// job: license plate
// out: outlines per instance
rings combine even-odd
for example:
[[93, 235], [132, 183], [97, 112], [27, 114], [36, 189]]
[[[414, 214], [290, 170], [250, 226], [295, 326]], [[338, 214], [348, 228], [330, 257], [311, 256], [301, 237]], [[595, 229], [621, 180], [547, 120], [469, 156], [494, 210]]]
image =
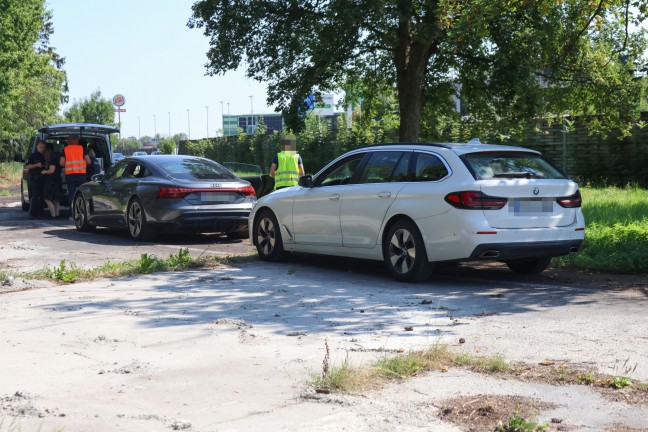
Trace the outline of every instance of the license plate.
[[201, 202], [211, 202], [209, 203], [217, 202], [224, 202], [228, 203], [236, 200], [235, 194], [229, 193], [204, 192], [203, 192], [201, 192]]
[[516, 200], [509, 200], [509, 212], [516, 216], [544, 215], [553, 213], [553, 209], [554, 199], [537, 199], [529, 200], [531, 199], [523, 200], [518, 199]]

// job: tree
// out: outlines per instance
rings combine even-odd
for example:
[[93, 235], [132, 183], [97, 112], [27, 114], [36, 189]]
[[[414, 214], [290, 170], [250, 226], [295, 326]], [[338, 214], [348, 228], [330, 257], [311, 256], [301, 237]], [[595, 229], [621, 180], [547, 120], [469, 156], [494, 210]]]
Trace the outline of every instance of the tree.
[[173, 138], [169, 137], [164, 137], [161, 141], [159, 148], [163, 155], [164, 154], [174, 154], [176, 149], [176, 143]]
[[115, 125], [114, 118], [114, 108], [111, 100], [102, 97], [100, 90], [96, 90], [89, 98], [84, 98], [80, 101], [76, 101], [65, 111], [64, 115], [67, 121], [75, 123], [80, 122], [108, 125]]
[[648, 9], [644, 0], [309, 0], [276, 2], [272, 0], [198, 0], [192, 7], [193, 14], [188, 23], [189, 28], [202, 28], [210, 41], [207, 69], [209, 75], [225, 73], [245, 62], [248, 77], [268, 83], [268, 101], [287, 112], [289, 125], [293, 126], [306, 95], [343, 86], [348, 79], [391, 86], [397, 89], [400, 120], [399, 133], [401, 142], [419, 140], [422, 115], [425, 106], [446, 107], [452, 104], [451, 96], [459, 94], [469, 103], [471, 115], [493, 118], [509, 118], [513, 121], [566, 112], [602, 113], [616, 119], [630, 104], [622, 98], [635, 91], [630, 72], [644, 52], [646, 40], [640, 32], [630, 33], [630, 25], [644, 19]]
[[0, 0], [0, 140], [19, 140], [23, 141], [32, 136], [36, 129], [44, 125], [57, 121], [57, 113], [60, 103], [66, 100], [67, 86], [66, 75], [63, 69], [64, 61], [49, 44], [49, 39], [53, 31], [51, 12], [45, 8], [45, 0]]

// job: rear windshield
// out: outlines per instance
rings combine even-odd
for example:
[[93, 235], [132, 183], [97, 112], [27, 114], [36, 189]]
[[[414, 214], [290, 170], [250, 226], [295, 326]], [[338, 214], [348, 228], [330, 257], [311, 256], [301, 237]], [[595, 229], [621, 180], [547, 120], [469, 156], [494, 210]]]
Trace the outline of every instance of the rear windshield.
[[162, 161], [157, 163], [159, 167], [172, 177], [179, 180], [203, 181], [208, 180], [237, 180], [237, 177], [224, 167], [213, 161], [201, 159], [172, 159], [167, 161]]
[[567, 178], [561, 171], [540, 155], [535, 153], [517, 152], [479, 152], [464, 155], [463, 159], [472, 169], [478, 179], [517, 178], [554, 179], [565, 179]]

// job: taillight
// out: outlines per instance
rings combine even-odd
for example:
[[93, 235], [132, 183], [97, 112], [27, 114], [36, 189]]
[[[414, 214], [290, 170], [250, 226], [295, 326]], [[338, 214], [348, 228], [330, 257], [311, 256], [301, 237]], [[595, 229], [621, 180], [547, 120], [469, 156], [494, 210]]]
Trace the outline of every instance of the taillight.
[[183, 198], [194, 192], [194, 189], [184, 188], [161, 187], [158, 193], [157, 198], [167, 198], [174, 199]]
[[461, 209], [486, 210], [497, 210], [503, 208], [507, 203], [507, 198], [493, 197], [489, 196], [478, 191], [462, 191], [447, 194], [444, 200], [454, 207]]
[[576, 193], [570, 196], [566, 197], [557, 198], [556, 200], [559, 205], [565, 208], [577, 208], [582, 206], [582, 200], [581, 195], [579, 189]]
[[256, 197], [255, 189], [250, 185], [240, 188], [226, 188], [218, 189], [186, 188], [164, 187], [160, 187], [157, 197], [161, 199], [167, 198], [174, 199], [184, 198], [193, 193], [239, 193], [245, 196], [252, 196]]

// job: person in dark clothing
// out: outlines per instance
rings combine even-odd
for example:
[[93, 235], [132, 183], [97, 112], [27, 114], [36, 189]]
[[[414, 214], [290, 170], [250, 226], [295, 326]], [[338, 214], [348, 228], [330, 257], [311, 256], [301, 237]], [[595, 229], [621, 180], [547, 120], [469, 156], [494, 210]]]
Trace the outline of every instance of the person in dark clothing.
[[34, 217], [38, 217], [42, 214], [43, 208], [43, 200], [44, 178], [41, 172], [49, 167], [45, 157], [45, 151], [46, 147], [45, 142], [39, 141], [36, 145], [36, 150], [28, 158], [24, 168], [28, 168], [29, 184], [30, 208], [30, 216]]
[[62, 192], [62, 170], [59, 163], [60, 159], [60, 154], [53, 151], [53, 147], [49, 142], [46, 146], [46, 151], [45, 153], [50, 155], [49, 169], [41, 171], [45, 178], [43, 196], [51, 217], [57, 219], [60, 215], [60, 203]]

